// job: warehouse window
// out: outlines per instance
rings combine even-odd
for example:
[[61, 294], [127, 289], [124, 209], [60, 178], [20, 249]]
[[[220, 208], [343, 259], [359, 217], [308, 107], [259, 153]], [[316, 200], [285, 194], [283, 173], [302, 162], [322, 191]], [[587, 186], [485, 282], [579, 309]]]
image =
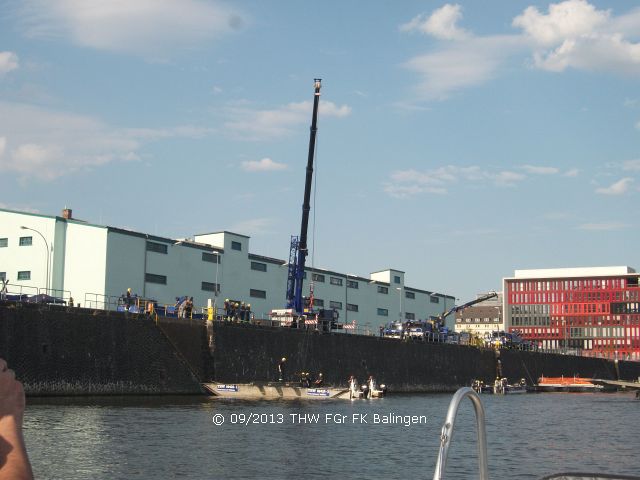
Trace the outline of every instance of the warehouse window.
[[312, 280], [316, 282], [325, 282], [325, 276], [320, 274], [312, 274]]
[[383, 294], [388, 294], [388, 287], [382, 286], [378, 286], [377, 288], [377, 292]]
[[411, 299], [415, 299], [415, 292], [405, 291], [405, 297]]
[[347, 287], [350, 288], [357, 289], [359, 288], [359, 284], [357, 281], [351, 280], [347, 280]]
[[241, 243], [236, 241], [232, 241], [231, 244], [231, 249], [234, 250], [241, 251], [242, 249], [242, 245]]
[[24, 237], [20, 237], [19, 242], [19, 246], [31, 246], [32, 244], [32, 238], [31, 236], [28, 236]]
[[220, 290], [220, 285], [215, 283], [202, 281], [204, 282], [201, 282], [201, 290], [206, 291], [216, 292], [216, 290], [219, 294]]
[[154, 274], [146, 273], [145, 276], [145, 281], [149, 283], [152, 283], [166, 285], [167, 283], [167, 276], [163, 275]]
[[220, 254], [210, 253], [206, 252], [202, 252], [202, 261], [204, 261], [214, 263], [221, 263], [221, 259]]
[[415, 313], [405, 312], [405, 319], [410, 320], [415, 320]]
[[146, 244], [146, 250], [149, 251], [158, 253], [167, 254], [167, 246], [168, 245], [159, 243], [147, 241]]
[[346, 308], [347, 311], [358, 312], [359, 310], [359, 308], [357, 304], [351, 304], [347, 303]]
[[401, 277], [399, 276], [394, 276], [394, 283], [399, 284], [401, 283]]
[[6, 281], [6, 272], [0, 272], [0, 281]]
[[267, 265], [264, 263], [251, 261], [251, 269], [254, 270], [264, 272], [268, 271], [267, 270]]
[[387, 309], [379, 308], [377, 310], [377, 314], [380, 316], [388, 316], [388, 311]]
[[335, 277], [330, 277], [330, 283], [331, 285], [342, 286], [343, 284], [343, 279]]
[[8, 238], [0, 238], [0, 248], [3, 247], [8, 247]]
[[266, 299], [266, 291], [262, 290], [252, 289], [250, 289], [250, 296], [255, 298]]
[[330, 301], [330, 308], [333, 309], [342, 310], [342, 306], [343, 306], [342, 302], [336, 301]]
[[31, 272], [29, 271], [18, 271], [17, 278], [17, 280], [30, 280], [31, 278]]
[[430, 302], [433, 303], [439, 303], [440, 300], [439, 297], [435, 296], [431, 296], [430, 298]]
[[319, 307], [324, 308], [324, 301], [323, 299], [315, 298], [314, 301], [314, 306], [315, 306]]

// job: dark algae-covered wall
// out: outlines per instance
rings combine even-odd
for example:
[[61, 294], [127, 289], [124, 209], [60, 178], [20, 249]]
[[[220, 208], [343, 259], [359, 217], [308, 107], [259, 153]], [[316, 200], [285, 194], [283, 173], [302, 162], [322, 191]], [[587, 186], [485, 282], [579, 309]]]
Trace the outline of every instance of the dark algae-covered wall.
[[237, 325], [219, 325], [214, 331], [213, 361], [216, 380], [224, 382], [248, 382], [255, 379], [276, 380], [277, 361], [286, 356], [288, 377], [299, 371], [311, 372], [312, 379], [321, 371], [328, 383], [346, 385], [348, 376], [353, 375], [363, 382], [370, 373], [392, 391], [451, 391], [462, 385], [469, 385], [472, 379], [482, 376], [493, 377], [495, 372], [493, 352], [453, 345], [439, 344], [409, 343], [376, 337], [339, 334], [321, 334], [305, 331], [265, 328]]
[[23, 384], [28, 395], [71, 395], [200, 393], [200, 383], [151, 319], [142, 316], [81, 309], [71, 309], [22, 304], [0, 306], [0, 357], [5, 358]]
[[286, 368], [289, 379], [293, 380], [297, 372], [308, 371], [313, 379], [321, 371], [329, 384], [345, 385], [350, 374], [363, 381], [371, 374], [388, 386], [390, 392], [450, 392], [477, 379], [491, 381], [496, 377], [499, 358], [502, 374], [514, 382], [524, 377], [531, 385], [541, 376], [579, 375], [588, 378], [635, 380], [640, 376], [640, 362], [615, 362], [600, 359], [505, 350], [498, 355], [492, 350], [455, 345], [411, 342], [338, 333], [325, 334], [286, 328], [277, 328], [238, 324], [207, 324], [203, 321], [160, 317], [156, 320], [146, 316], [84, 309], [11, 303], [0, 303], [0, 356], [7, 360], [29, 395], [197, 394], [203, 392], [199, 383], [215, 380], [227, 383], [277, 380], [277, 362], [282, 357], [287, 357]]

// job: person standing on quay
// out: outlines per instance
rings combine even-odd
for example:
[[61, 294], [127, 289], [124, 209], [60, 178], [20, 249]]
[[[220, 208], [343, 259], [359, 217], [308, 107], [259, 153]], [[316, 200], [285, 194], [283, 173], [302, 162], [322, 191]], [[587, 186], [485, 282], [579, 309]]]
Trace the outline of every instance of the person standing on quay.
[[286, 362], [286, 357], [282, 357], [278, 364], [278, 369], [279, 381], [281, 382], [285, 381], [286, 377], [286, 366], [285, 368]]
[[15, 379], [14, 371], [8, 369], [5, 359], [0, 359], [0, 480], [33, 480], [33, 474], [26, 450], [22, 433], [22, 427], [25, 404], [25, 397], [22, 384]]

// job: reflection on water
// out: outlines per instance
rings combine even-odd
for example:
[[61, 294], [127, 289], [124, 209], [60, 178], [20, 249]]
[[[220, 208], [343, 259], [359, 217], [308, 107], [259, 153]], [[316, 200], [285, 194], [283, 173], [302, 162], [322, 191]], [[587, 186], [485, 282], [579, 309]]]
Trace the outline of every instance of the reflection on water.
[[[363, 401], [269, 402], [245, 402], [213, 400], [206, 397], [118, 397], [30, 399], [25, 422], [25, 434], [30, 456], [37, 478], [56, 479], [182, 478], [186, 479], [379, 478], [431, 478], [438, 452], [439, 433], [452, 395], [434, 395], [391, 395], [387, 398]], [[594, 471], [633, 474], [639, 472], [637, 427], [640, 423], [640, 402], [629, 394], [531, 394], [508, 397], [487, 395], [482, 397], [486, 409], [490, 476], [494, 478], [537, 478], [559, 471]], [[446, 479], [477, 478], [476, 435], [472, 404], [466, 400], [459, 411], [447, 465]], [[396, 415], [426, 416], [426, 423], [407, 426], [402, 423], [373, 423], [376, 414], [381, 419]], [[219, 426], [213, 423], [214, 415], [221, 415], [225, 422]], [[253, 414], [250, 424], [232, 423], [247, 419]]]

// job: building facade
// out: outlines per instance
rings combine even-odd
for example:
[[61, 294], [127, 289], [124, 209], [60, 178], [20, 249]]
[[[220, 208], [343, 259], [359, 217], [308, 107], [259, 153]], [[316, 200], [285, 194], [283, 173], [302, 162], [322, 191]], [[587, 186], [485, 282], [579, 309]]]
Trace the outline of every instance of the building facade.
[[570, 351], [584, 355], [608, 358], [640, 360], [640, 299], [639, 274], [628, 266], [616, 267], [604, 267], [528, 270], [516, 270], [514, 277], [503, 279], [504, 304], [504, 316], [505, 324], [511, 332], [519, 331], [523, 338], [534, 341], [546, 349]]
[[[483, 339], [487, 333], [491, 333], [495, 331], [503, 331], [504, 327], [502, 311], [503, 307], [503, 295], [499, 292], [497, 297], [486, 300], [458, 311], [455, 315], [455, 332], [460, 333], [465, 332], [477, 335]], [[487, 294], [479, 294], [478, 298]]]
[[[270, 310], [284, 307], [288, 265], [286, 261], [249, 252], [251, 237], [227, 231], [195, 235], [192, 239], [173, 239], [107, 226], [93, 224], [73, 218], [72, 211], [65, 209], [62, 216], [51, 216], [0, 209], [0, 278], [8, 280], [9, 290], [16, 293], [33, 294], [46, 292], [54, 296], [74, 299], [74, 303], [84, 306], [101, 308], [111, 299], [121, 296], [129, 288], [140, 297], [157, 300], [160, 305], [173, 305], [178, 296], [193, 296], [195, 306], [206, 306], [210, 300], [220, 307], [226, 299], [250, 304], [252, 312], [258, 317], [266, 318]], [[405, 285], [405, 272], [393, 269], [372, 272], [368, 277], [346, 274], [331, 270], [306, 267], [305, 295], [309, 295], [309, 285], [313, 280], [315, 307], [337, 310], [341, 323], [355, 322], [362, 327], [369, 326], [372, 331], [377, 331], [378, 326], [400, 318], [414, 320], [440, 315], [454, 305], [455, 297]]]

